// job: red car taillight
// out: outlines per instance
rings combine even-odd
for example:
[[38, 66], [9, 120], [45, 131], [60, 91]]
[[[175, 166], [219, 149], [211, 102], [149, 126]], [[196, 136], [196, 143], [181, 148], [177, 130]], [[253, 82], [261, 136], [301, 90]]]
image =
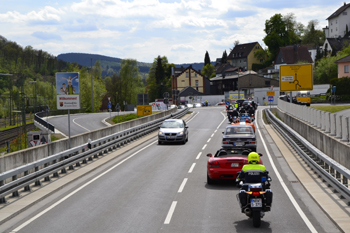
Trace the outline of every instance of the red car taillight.
[[211, 167], [219, 167], [220, 166], [218, 161], [214, 160], [212, 161], [208, 161], [208, 166]]

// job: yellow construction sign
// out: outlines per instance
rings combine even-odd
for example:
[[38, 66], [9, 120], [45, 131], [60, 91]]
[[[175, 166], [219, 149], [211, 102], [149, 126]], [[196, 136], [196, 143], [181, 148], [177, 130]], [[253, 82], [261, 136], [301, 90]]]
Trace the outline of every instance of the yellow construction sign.
[[275, 96], [275, 91], [267, 91], [267, 96]]
[[288, 91], [309, 90], [313, 90], [313, 73], [312, 64], [297, 64], [295, 65], [281, 65], [280, 68], [280, 91]]
[[137, 116], [142, 116], [151, 115], [152, 113], [152, 106], [150, 105], [141, 105], [137, 106]]

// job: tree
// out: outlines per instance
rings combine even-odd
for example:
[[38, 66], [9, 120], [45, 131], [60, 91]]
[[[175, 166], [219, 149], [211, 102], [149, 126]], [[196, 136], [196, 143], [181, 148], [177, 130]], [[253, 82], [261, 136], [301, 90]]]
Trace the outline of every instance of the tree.
[[227, 54], [226, 49], [223, 53], [221, 60], [222, 65], [223, 64], [227, 63]]
[[299, 43], [301, 34], [303, 30], [302, 24], [296, 22], [294, 14], [290, 13], [283, 17], [281, 14], [276, 14], [269, 19], [265, 23], [265, 27], [264, 32], [265, 30], [266, 35], [263, 39], [264, 43], [268, 46], [269, 51], [271, 55], [269, 59], [270, 61], [274, 60], [277, 55], [279, 48], [285, 46], [290, 45], [295, 43]]
[[121, 86], [118, 92], [120, 91], [121, 92], [121, 96], [123, 101], [125, 100], [128, 104], [137, 104], [137, 94], [139, 93], [143, 93], [143, 87], [141, 77], [138, 70], [137, 61], [134, 59], [124, 59], [126, 60], [122, 60], [121, 65], [120, 73], [119, 73], [121, 81]]
[[215, 69], [215, 68], [212, 64], [208, 64], [203, 67], [201, 72], [206, 78], [211, 79], [211, 78], [216, 76]]
[[304, 31], [304, 35], [302, 37], [302, 43], [305, 44], [314, 44], [316, 47], [321, 45], [324, 42], [325, 36], [322, 30], [315, 29], [317, 28], [318, 22], [317, 20], [312, 20], [310, 21], [309, 21], [308, 25], [305, 29]]
[[147, 83], [147, 91], [149, 94], [149, 100], [152, 101], [159, 98], [163, 98], [163, 93], [166, 92], [171, 92], [171, 67], [175, 67], [175, 65], [171, 63], [171, 64], [168, 63], [168, 59], [164, 56], [163, 57], [157, 56], [159, 57], [155, 58], [151, 68], [150, 69], [148, 77], [146, 81]]
[[204, 66], [208, 64], [212, 64], [211, 63], [208, 51], [206, 51], [205, 56], [204, 62]]
[[335, 57], [327, 57], [323, 58], [318, 62], [314, 72], [315, 78], [315, 83], [320, 84], [329, 84], [331, 79], [336, 78], [337, 76], [338, 68], [337, 63], [334, 62], [339, 59], [341, 58], [337, 57], [333, 56]]

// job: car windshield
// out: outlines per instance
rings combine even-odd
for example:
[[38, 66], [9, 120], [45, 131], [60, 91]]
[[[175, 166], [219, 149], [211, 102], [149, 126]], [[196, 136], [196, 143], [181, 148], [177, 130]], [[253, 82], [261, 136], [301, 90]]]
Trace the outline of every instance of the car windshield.
[[161, 128], [183, 128], [183, 123], [182, 123], [175, 121], [165, 121], [161, 126]]
[[240, 149], [224, 149], [226, 150], [221, 150], [214, 156], [217, 157], [248, 157], [248, 155], [251, 151], [250, 150]]
[[243, 126], [231, 127], [226, 128], [225, 135], [229, 135], [242, 134], [253, 134], [253, 130], [251, 126], [247, 127], [242, 125]]

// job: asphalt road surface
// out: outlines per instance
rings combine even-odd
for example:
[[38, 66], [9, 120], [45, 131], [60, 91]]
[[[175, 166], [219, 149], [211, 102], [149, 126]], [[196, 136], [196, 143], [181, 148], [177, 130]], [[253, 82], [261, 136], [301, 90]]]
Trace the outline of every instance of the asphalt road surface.
[[[49, 204], [43, 205], [38, 204], [37, 211], [15, 223], [7, 232], [60, 232], [82, 232], [86, 233], [107, 232], [263, 232], [339, 232], [335, 225], [323, 212], [297, 180], [284, 160], [280, 152], [265, 130], [258, 113], [258, 123], [256, 127], [258, 151], [264, 154], [262, 159], [272, 178], [271, 188], [274, 194], [272, 211], [265, 214], [260, 228], [254, 228], [250, 219], [241, 213], [236, 197], [238, 189], [231, 181], [208, 185], [206, 181], [206, 171], [207, 153], [215, 153], [221, 144], [222, 132], [228, 123], [223, 112], [224, 107], [211, 107], [192, 109], [197, 115], [188, 123], [189, 129], [189, 140], [185, 145], [177, 144], [158, 145], [156, 137], [144, 144], [137, 145], [131, 150], [104, 167], [93, 173], [94, 177], [86, 177], [85, 181], [80, 180], [73, 184], [70, 191], [65, 190]], [[273, 170], [272, 161], [278, 170]], [[80, 119], [78, 114], [75, 119]]]
[[[102, 122], [103, 120], [111, 117], [118, 116], [118, 113], [114, 112], [108, 113], [110, 112], [102, 112], [104, 113], [81, 114], [70, 114], [70, 135], [73, 136], [88, 132], [109, 126]], [[64, 116], [59, 116], [48, 118], [48, 121], [55, 126], [55, 128], [67, 136], [69, 135], [68, 119], [68, 115], [62, 115]], [[135, 112], [120, 112], [119, 115], [134, 113]], [[43, 119], [46, 120], [46, 118]]]

